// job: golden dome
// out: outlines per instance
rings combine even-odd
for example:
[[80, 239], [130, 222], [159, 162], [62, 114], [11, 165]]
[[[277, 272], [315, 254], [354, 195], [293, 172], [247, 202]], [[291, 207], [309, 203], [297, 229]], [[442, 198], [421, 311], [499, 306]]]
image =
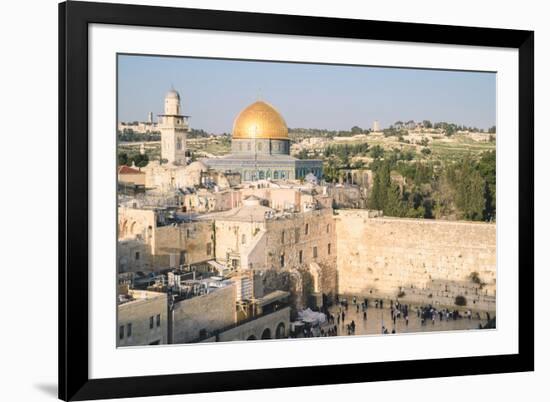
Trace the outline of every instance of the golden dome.
[[267, 103], [262, 101], [258, 101], [253, 103], [241, 111], [234, 121], [232, 135], [233, 139], [251, 139], [255, 138], [264, 139], [288, 139], [288, 128], [282, 116], [274, 107]]

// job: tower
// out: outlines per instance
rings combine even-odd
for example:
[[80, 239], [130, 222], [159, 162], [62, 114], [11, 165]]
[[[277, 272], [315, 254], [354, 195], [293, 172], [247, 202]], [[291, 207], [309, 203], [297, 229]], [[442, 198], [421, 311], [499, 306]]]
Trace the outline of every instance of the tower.
[[164, 107], [164, 114], [159, 115], [159, 129], [161, 133], [161, 158], [172, 164], [180, 164], [185, 165], [186, 161], [185, 153], [186, 151], [186, 135], [188, 131], [188, 116], [181, 115], [180, 94], [172, 88], [165, 96]]

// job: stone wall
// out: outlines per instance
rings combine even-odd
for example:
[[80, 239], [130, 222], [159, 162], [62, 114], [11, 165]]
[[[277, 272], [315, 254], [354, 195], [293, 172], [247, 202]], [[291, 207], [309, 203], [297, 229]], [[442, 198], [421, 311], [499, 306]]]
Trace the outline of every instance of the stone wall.
[[235, 285], [229, 285], [214, 291], [206, 295], [198, 296], [175, 303], [172, 313], [171, 343], [185, 343], [197, 340], [201, 334], [201, 330], [205, 330], [208, 333], [218, 330], [236, 323]]
[[418, 303], [454, 307], [456, 296], [464, 296], [468, 308], [495, 311], [496, 283], [496, 224], [374, 217], [369, 217], [369, 211], [353, 210], [340, 210], [336, 219], [338, 290], [340, 294], [355, 295], [371, 298], [380, 297], [394, 299], [400, 294], [402, 302]]
[[[131, 290], [130, 293], [137, 299], [124, 303], [118, 305], [117, 346], [137, 346], [153, 344], [164, 344], [168, 343], [167, 322], [167, 294], [147, 291]], [[131, 335], [128, 337], [128, 325], [131, 324]], [[122, 339], [120, 335], [121, 331], [120, 326], [124, 327]], [[151, 327], [151, 317], [153, 320], [152, 329]], [[157, 322], [157, 316], [161, 319]]]
[[[243, 324], [235, 327], [219, 334], [218, 339], [220, 342], [244, 340], [261, 340], [262, 336], [266, 339], [279, 339], [288, 337], [290, 322], [290, 308], [286, 307], [280, 310], [261, 316]], [[208, 341], [213, 341], [216, 339], [212, 338]]]
[[212, 223], [208, 221], [192, 222], [156, 227], [154, 235], [154, 242], [152, 245], [152, 254], [156, 256], [171, 256], [169, 263], [169, 267], [176, 267], [181, 264], [193, 264], [202, 262], [214, 258], [213, 234]]
[[321, 209], [294, 215], [288, 218], [275, 219], [267, 221], [266, 240], [266, 256], [265, 267], [269, 269], [293, 269], [309, 271], [311, 263], [316, 263], [322, 268], [319, 280], [321, 292], [330, 293], [336, 291], [336, 272], [334, 268], [336, 264], [337, 246], [334, 218], [332, 209]]

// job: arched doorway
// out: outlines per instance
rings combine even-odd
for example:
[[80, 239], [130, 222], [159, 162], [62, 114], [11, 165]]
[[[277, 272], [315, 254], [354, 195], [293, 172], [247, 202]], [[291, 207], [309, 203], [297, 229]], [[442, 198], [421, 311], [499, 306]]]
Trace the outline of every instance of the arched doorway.
[[285, 337], [285, 326], [283, 322], [279, 323], [276, 329], [276, 339], [281, 339]]
[[247, 341], [250, 341], [257, 340], [257, 339], [254, 335], [250, 335], [247, 339]]
[[262, 333], [261, 338], [262, 340], [267, 339], [271, 339], [271, 330], [268, 328], [266, 328]]

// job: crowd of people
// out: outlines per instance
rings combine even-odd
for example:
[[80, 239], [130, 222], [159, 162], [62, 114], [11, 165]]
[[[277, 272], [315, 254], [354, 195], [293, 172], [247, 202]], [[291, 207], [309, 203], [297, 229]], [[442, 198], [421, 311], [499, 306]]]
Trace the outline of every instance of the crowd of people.
[[[369, 317], [369, 305], [375, 309], [384, 309], [384, 299], [375, 299], [370, 301], [366, 298], [359, 300], [353, 295], [351, 302], [347, 299], [340, 299], [336, 298], [337, 311], [331, 310], [325, 306], [320, 310], [327, 316], [327, 321], [323, 326], [316, 329], [312, 328], [304, 329], [304, 337], [321, 336], [354, 335], [356, 331], [357, 322], [353, 319], [349, 322], [350, 312], [350, 308], [361, 318], [366, 322]], [[415, 315], [420, 322], [421, 326], [430, 324], [435, 325], [436, 321], [454, 321], [464, 319], [470, 320], [475, 319], [481, 321], [483, 316], [478, 312], [474, 313], [469, 309], [462, 312], [455, 310], [444, 308], [438, 309], [431, 305], [418, 306], [414, 307], [408, 304], [403, 304], [396, 300], [386, 301], [386, 308], [389, 304], [389, 310], [391, 321], [394, 324], [391, 330], [384, 325], [384, 321], [382, 318], [381, 327], [381, 334], [396, 333], [397, 322], [400, 321], [408, 328], [409, 324], [410, 314]], [[489, 313], [485, 313], [486, 320], [489, 321], [491, 317]], [[480, 321], [479, 328], [483, 328]]]

